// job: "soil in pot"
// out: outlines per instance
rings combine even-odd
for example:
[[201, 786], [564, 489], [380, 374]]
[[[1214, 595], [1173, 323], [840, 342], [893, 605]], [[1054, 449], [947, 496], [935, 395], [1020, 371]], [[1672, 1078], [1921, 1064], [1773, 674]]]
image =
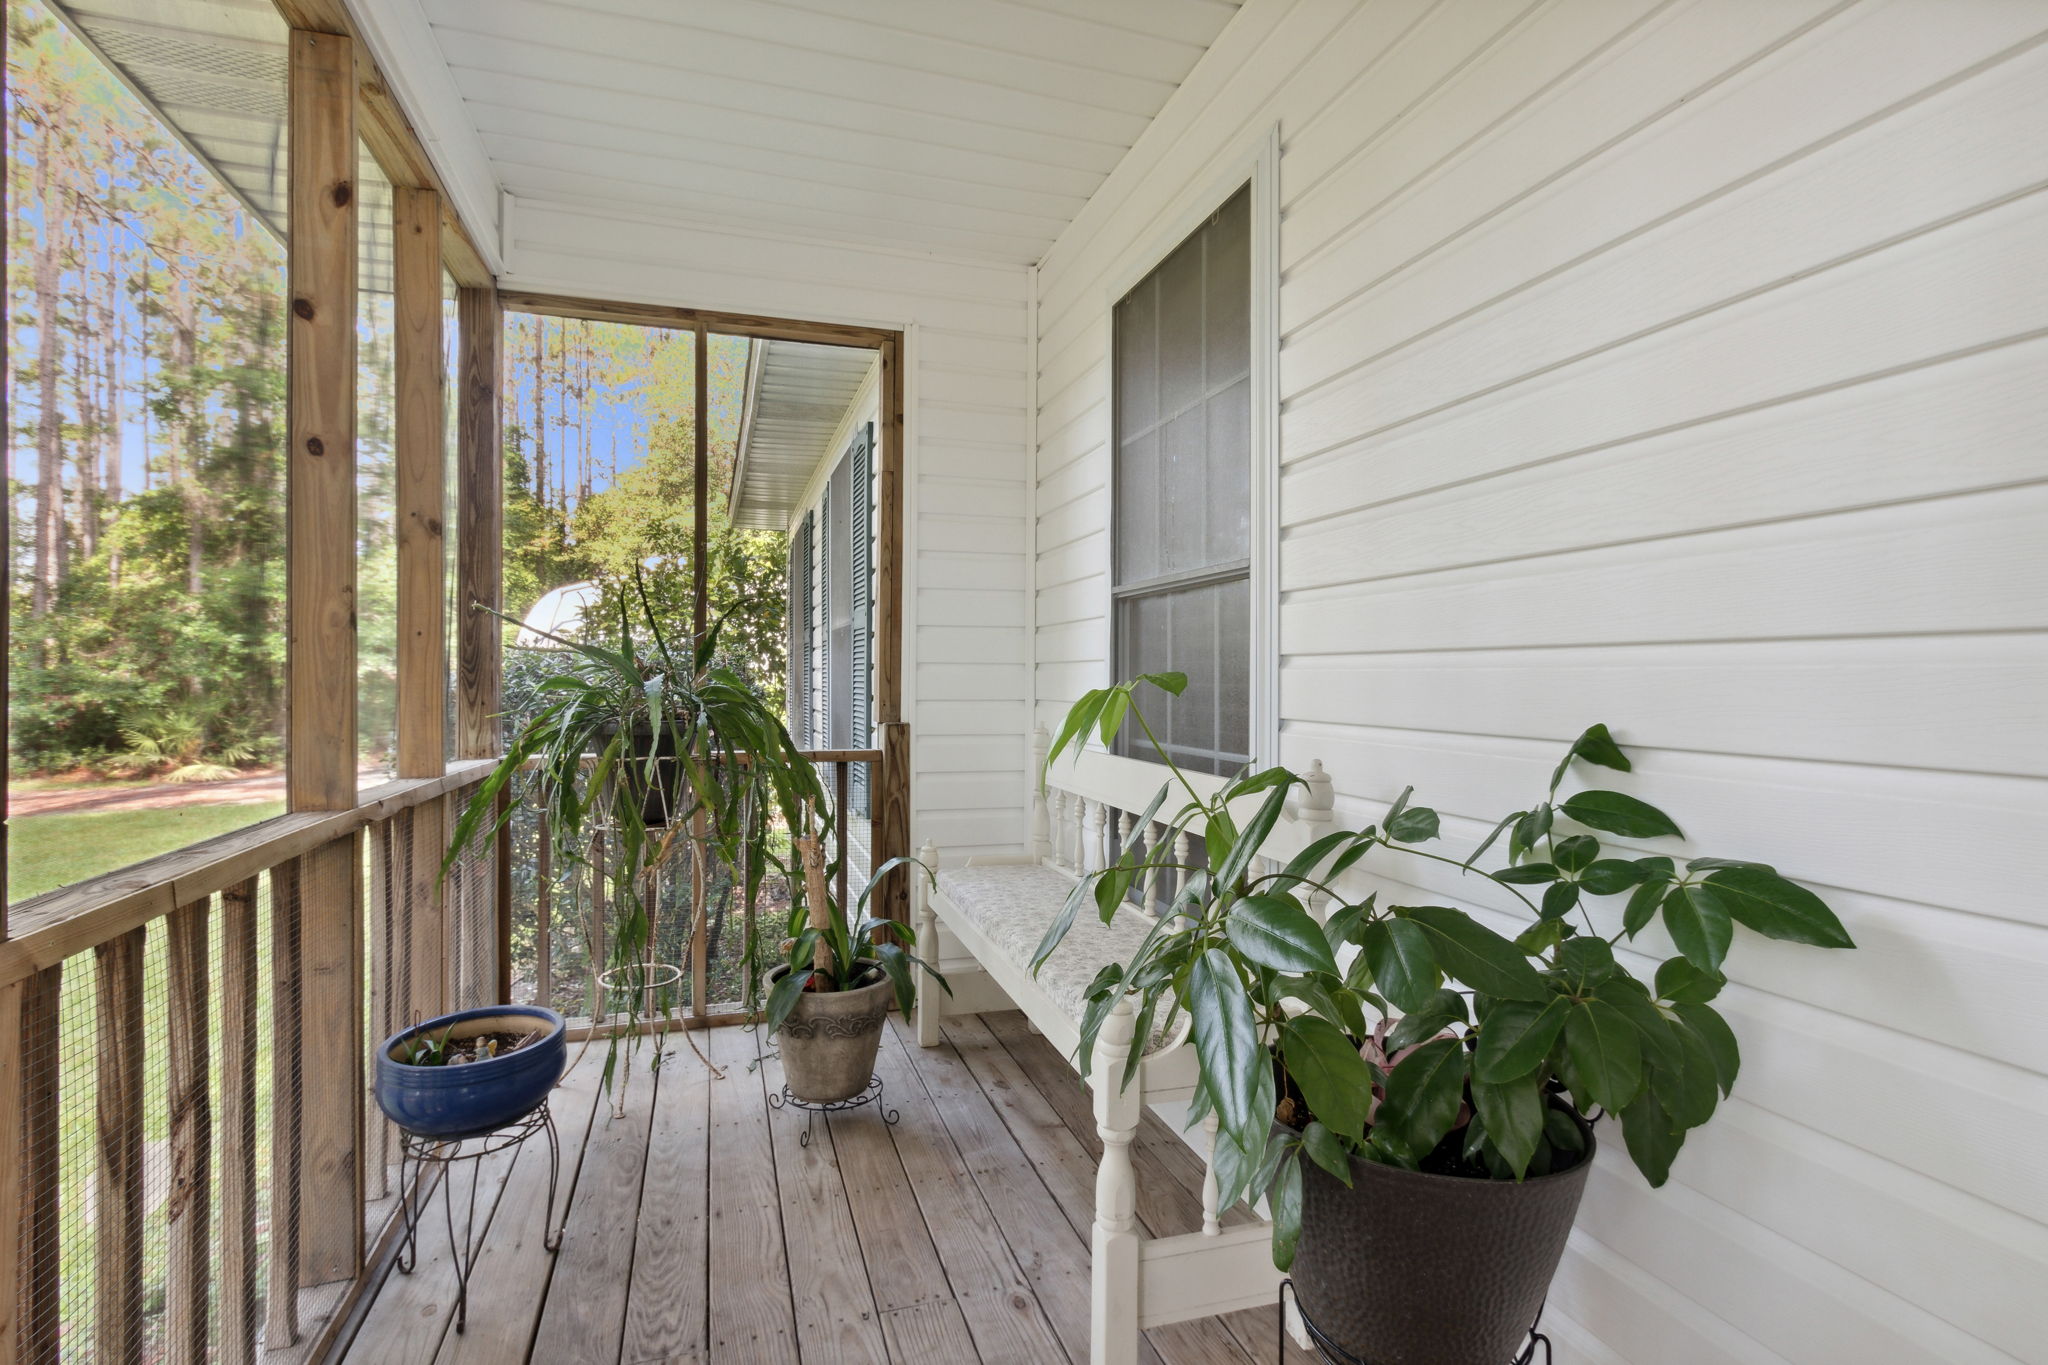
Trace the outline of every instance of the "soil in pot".
[[1355, 1158], [1349, 1188], [1312, 1162], [1304, 1161], [1302, 1232], [1292, 1273], [1302, 1312], [1331, 1342], [1374, 1365], [1504, 1365], [1514, 1359], [1541, 1307], [1576, 1215], [1595, 1146], [1590, 1126], [1582, 1125], [1587, 1147], [1577, 1163], [1566, 1169], [1516, 1182], [1400, 1169]]
[[[864, 1092], [872, 1075], [892, 994], [892, 985], [879, 968], [865, 963], [874, 979], [867, 984], [841, 991], [803, 991], [777, 1035], [786, 1084], [797, 1100], [820, 1105], [849, 1099]], [[769, 972], [767, 989], [789, 971], [785, 964]]]

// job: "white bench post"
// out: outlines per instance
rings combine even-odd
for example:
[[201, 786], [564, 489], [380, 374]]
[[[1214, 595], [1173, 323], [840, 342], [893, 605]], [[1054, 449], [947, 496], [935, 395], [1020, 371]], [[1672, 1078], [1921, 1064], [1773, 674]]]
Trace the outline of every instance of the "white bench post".
[[[940, 960], [937, 920], [933, 907], [929, 877], [912, 877], [918, 954], [935, 968]], [[940, 1019], [942, 1008], [937, 986], [926, 973], [918, 973], [916, 1032], [921, 1047], [935, 1047], [941, 1042]], [[927, 869], [936, 870], [938, 855], [934, 842], [927, 840], [918, 853]]]
[[1134, 1043], [1134, 1015], [1127, 997], [1112, 1008], [1096, 1041], [1093, 1078], [1094, 1108], [1103, 1151], [1098, 1169], [1091, 1272], [1091, 1365], [1134, 1365], [1138, 1358], [1139, 1276], [1140, 1244], [1135, 1213], [1136, 1177], [1130, 1148], [1141, 1116], [1142, 1096], [1121, 1086], [1125, 1062]]
[[1042, 778], [1051, 737], [1043, 725], [1035, 729], [1032, 739], [1031, 792], [1031, 809], [1027, 849], [1033, 859], [1043, 861], [1051, 854], [1049, 819], [1045, 789]]

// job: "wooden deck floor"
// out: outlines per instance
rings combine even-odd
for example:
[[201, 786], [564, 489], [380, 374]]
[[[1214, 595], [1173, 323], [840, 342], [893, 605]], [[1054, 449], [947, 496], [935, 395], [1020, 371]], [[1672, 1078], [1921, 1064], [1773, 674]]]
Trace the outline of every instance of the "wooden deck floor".
[[[560, 1254], [542, 1249], [547, 1162], [537, 1143], [510, 1163], [486, 1163], [477, 1217], [491, 1219], [473, 1280], [467, 1332], [450, 1331], [453, 1272], [439, 1208], [423, 1230], [419, 1270], [386, 1278], [345, 1357], [365, 1365], [531, 1361], [538, 1365], [650, 1365], [654, 1362], [1086, 1363], [1088, 1346], [1088, 1244], [1097, 1143], [1085, 1089], [1053, 1050], [1013, 1013], [950, 1019], [944, 1046], [920, 1050], [905, 1023], [892, 1017], [878, 1068], [901, 1123], [889, 1129], [871, 1108], [819, 1121], [811, 1145], [799, 1145], [805, 1116], [766, 1106], [781, 1077], [773, 1057], [750, 1069], [762, 1044], [753, 1031], [726, 1027], [692, 1035], [725, 1074], [715, 1080], [677, 1034], [658, 1073], [649, 1075], [643, 1046], [620, 1119], [598, 1097], [602, 1044], [573, 1068], [555, 1097], [570, 1215]], [[1141, 1219], [1155, 1235], [1198, 1227], [1200, 1161], [1149, 1114], [1137, 1144]], [[1277, 1363], [1274, 1311], [1259, 1310], [1152, 1331], [1144, 1358], [1158, 1365]]]

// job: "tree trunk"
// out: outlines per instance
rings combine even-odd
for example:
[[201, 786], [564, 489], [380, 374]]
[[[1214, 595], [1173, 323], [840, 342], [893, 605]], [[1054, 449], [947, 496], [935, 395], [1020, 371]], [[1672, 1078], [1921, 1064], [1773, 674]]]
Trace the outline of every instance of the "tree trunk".
[[63, 579], [65, 553], [62, 490], [63, 449], [57, 386], [62, 363], [62, 332], [59, 315], [61, 213], [51, 193], [52, 162], [57, 154], [58, 136], [52, 124], [43, 125], [37, 148], [33, 195], [42, 212], [33, 264], [38, 346], [37, 371], [39, 406], [36, 433], [37, 463], [34, 563], [31, 604], [35, 617], [46, 617], [52, 609]]
[[195, 600], [201, 596], [204, 538], [207, 513], [204, 483], [207, 427], [204, 405], [197, 390], [196, 300], [191, 292], [177, 289], [172, 296], [178, 301], [174, 312], [174, 362], [185, 390], [180, 405], [182, 413], [183, 478], [179, 487], [187, 519], [187, 592]]
[[546, 506], [549, 484], [545, 434], [544, 386], [545, 382], [545, 316], [534, 314], [533, 410], [532, 438], [534, 453], [534, 489], [536, 501]]

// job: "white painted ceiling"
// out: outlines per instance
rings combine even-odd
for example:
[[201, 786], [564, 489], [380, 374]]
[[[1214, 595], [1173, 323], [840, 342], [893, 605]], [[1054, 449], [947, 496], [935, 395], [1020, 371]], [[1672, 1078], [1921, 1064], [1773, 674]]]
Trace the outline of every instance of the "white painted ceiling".
[[783, 530], [821, 459], [836, 454], [831, 442], [878, 358], [873, 350], [777, 340], [754, 341], [729, 512], [735, 526]]
[[[1041, 257], [1234, 14], [1237, 0], [350, 0], [367, 25], [440, 156], [473, 154], [487, 161], [490, 178], [519, 200], [566, 202], [801, 236], [898, 246], [949, 256], [1028, 264]], [[445, 127], [460, 112], [469, 127]]]

